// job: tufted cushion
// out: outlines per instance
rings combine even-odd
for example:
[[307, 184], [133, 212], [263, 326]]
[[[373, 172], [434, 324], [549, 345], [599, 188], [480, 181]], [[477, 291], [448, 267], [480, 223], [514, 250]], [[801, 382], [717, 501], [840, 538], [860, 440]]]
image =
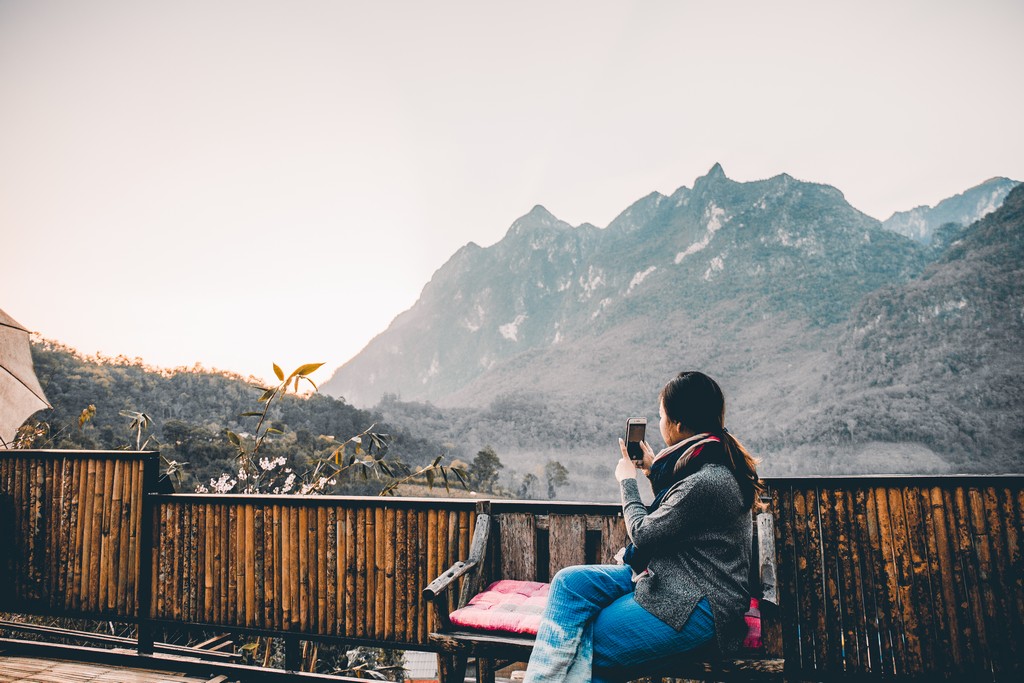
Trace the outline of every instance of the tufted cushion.
[[550, 584], [528, 581], [502, 580], [491, 584], [485, 591], [473, 597], [466, 606], [453, 612], [450, 617], [453, 624], [464, 627], [493, 631], [501, 631], [536, 635], [547, 599]]

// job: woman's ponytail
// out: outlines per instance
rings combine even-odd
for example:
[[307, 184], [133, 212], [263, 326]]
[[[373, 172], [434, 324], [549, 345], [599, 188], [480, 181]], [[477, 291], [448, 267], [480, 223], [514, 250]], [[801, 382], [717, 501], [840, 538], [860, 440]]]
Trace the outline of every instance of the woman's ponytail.
[[696, 371], [684, 371], [667, 383], [661, 393], [661, 400], [666, 416], [673, 421], [679, 423], [694, 433], [708, 433], [720, 435], [726, 463], [736, 478], [744, 498], [744, 503], [752, 508], [761, 508], [760, 497], [764, 488], [755, 468], [758, 462], [736, 438], [724, 427], [725, 407], [724, 395], [717, 383], [707, 375]]

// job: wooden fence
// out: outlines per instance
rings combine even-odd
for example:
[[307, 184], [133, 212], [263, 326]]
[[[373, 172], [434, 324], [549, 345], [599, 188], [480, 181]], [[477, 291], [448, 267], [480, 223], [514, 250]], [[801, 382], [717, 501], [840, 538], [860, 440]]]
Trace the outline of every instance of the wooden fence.
[[[223, 496], [155, 493], [156, 454], [0, 450], [0, 543], [5, 550], [0, 568], [0, 609], [24, 613], [55, 614], [138, 621], [141, 628], [194, 626], [428, 650], [426, 636], [434, 624], [421, 595], [424, 585], [466, 554], [476, 518], [474, 500], [311, 496]], [[854, 674], [897, 676], [954, 675], [1008, 680], [1020, 674], [1024, 633], [1024, 564], [1020, 553], [1024, 528], [1024, 476], [784, 478], [769, 481], [774, 516], [780, 614], [764, 637], [784, 654], [789, 677], [817, 679]], [[625, 538], [618, 505], [493, 500], [497, 530], [489, 558], [491, 577], [549, 578], [560, 567], [583, 562], [607, 562]]]

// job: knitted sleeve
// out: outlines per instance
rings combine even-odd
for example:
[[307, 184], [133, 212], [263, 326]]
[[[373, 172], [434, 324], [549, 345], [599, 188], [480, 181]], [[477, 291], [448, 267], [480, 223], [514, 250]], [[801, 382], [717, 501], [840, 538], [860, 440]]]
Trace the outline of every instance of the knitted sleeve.
[[678, 483], [665, 497], [658, 509], [650, 514], [641, 501], [636, 479], [626, 479], [620, 483], [623, 505], [623, 513], [629, 537], [638, 548], [651, 548], [668, 541], [677, 540], [691, 531], [705, 519], [715, 505], [716, 497], [710, 494], [710, 489], [705, 478], [699, 472]]

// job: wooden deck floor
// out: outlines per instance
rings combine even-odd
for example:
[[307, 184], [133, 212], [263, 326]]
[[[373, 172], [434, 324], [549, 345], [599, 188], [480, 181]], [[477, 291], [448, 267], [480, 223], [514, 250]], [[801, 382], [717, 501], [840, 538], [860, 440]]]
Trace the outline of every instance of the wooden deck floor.
[[171, 673], [150, 670], [118, 667], [80, 662], [4, 655], [0, 655], [0, 683], [198, 683], [218, 683], [228, 679], [222, 676], [211, 679], [207, 677], [198, 678]]

